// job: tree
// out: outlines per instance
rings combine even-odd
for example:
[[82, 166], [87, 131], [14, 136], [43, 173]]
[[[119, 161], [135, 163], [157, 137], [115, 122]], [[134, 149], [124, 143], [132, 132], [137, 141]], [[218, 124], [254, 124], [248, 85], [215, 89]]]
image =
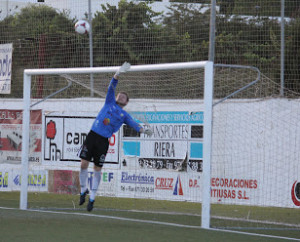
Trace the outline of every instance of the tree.
[[93, 30], [94, 42], [94, 54], [95, 58], [94, 62], [96, 66], [109, 65], [118, 65], [124, 61], [129, 61], [133, 64], [139, 64], [156, 63], [160, 62], [160, 34], [162, 30], [160, 25], [156, 24], [154, 20], [159, 14], [154, 12], [143, 2], [137, 4], [121, 0], [117, 7], [107, 4], [102, 6], [103, 11], [96, 13], [93, 19]]
[[229, 15], [233, 13], [235, 2], [235, 0], [220, 0], [216, 3], [219, 4], [220, 8], [220, 12], [221, 14], [225, 14]]
[[[186, 4], [172, 4], [170, 8], [169, 7], [170, 12], [162, 20], [164, 28], [164, 45], [166, 50], [168, 50], [168, 56], [165, 57], [166, 62], [172, 62], [172, 60], [179, 61], [183, 61], [204, 60], [208, 58], [208, 51], [209, 29], [209, 11], [202, 13], [198, 8], [194, 8]], [[202, 5], [201, 9], [205, 7]]]
[[[73, 33], [74, 20], [69, 20], [67, 13], [57, 13], [55, 9], [49, 7], [44, 5], [30, 5], [29, 7], [23, 8], [19, 14], [7, 18], [0, 22], [0, 27], [1, 31], [0, 38], [0, 43], [13, 43], [14, 50], [13, 53], [12, 95], [10, 96], [21, 97], [22, 95], [23, 70], [26, 68], [39, 68], [62, 67], [68, 67], [70, 63], [72, 63], [71, 53], [74, 46], [70, 37], [70, 29]], [[42, 89], [42, 79], [40, 83]]]
[[299, 68], [300, 64], [300, 50], [299, 46], [300, 40], [300, 19], [298, 18], [293, 21], [287, 26], [286, 33], [287, 38], [286, 39], [285, 63], [285, 87], [297, 92], [300, 92], [300, 72]]

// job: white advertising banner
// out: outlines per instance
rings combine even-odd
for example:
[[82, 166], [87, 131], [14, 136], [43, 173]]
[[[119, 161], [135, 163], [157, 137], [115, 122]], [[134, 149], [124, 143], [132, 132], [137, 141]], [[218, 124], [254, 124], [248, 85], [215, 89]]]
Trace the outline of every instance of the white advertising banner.
[[11, 86], [12, 66], [12, 58], [13, 44], [1, 44], [0, 47], [0, 94], [10, 94], [11, 92]]
[[132, 197], [147, 198], [162, 199], [184, 201], [201, 201], [201, 192], [202, 186], [200, 186], [200, 176], [195, 173], [175, 172], [164, 170], [149, 171], [141, 170], [134, 171], [130, 171], [121, 171], [119, 174], [118, 195], [124, 197]]
[[[107, 196], [111, 197], [118, 196], [117, 192], [118, 176], [119, 172], [118, 170], [104, 169], [104, 167], [101, 171], [101, 180], [97, 193], [97, 195], [103, 196]], [[88, 175], [88, 186], [91, 191], [92, 188], [93, 179], [94, 175], [94, 172], [89, 172]]]
[[[80, 116], [76, 115], [66, 115], [59, 114], [55, 115], [45, 115], [45, 128], [44, 151], [44, 161], [80, 161], [80, 158], [78, 157], [78, 153], [84, 141], [85, 140], [96, 117], [96, 114], [90, 115], [91, 116], [85, 115]], [[119, 137], [117, 132], [110, 138], [109, 142], [110, 146], [106, 158], [106, 163], [118, 163], [118, 141]]]
[[[0, 191], [20, 191], [21, 187], [21, 169], [11, 166], [11, 168], [8, 167], [10, 166], [4, 165], [0, 165]], [[30, 170], [28, 176], [28, 191], [40, 191], [44, 192], [48, 191], [48, 171], [44, 169], [42, 170]]]
[[[39, 191], [44, 192], [48, 191], [48, 171], [46, 170], [30, 170], [28, 176], [28, 191]], [[14, 169], [13, 171], [12, 178], [13, 179], [12, 184], [12, 190], [20, 190], [21, 188], [21, 170]]]
[[124, 197], [128, 197], [151, 198], [155, 198], [154, 193], [155, 171], [148, 171], [150, 172], [138, 170], [136, 171], [131, 170], [129, 171], [121, 171], [119, 174], [119, 179], [118, 192], [119, 196]]
[[[154, 112], [147, 112], [143, 113], [139, 112], [130, 112], [131, 115], [138, 120], [146, 120], [145, 128], [149, 128], [153, 131], [153, 135], [150, 137], [144, 134], [137, 136], [133, 133], [124, 131], [124, 137], [122, 137], [122, 141], [125, 160], [131, 161], [127, 157], [137, 156], [140, 168], [149, 169], [161, 169], [181, 171], [189, 171], [202, 172], [203, 153], [203, 112], [199, 112], [191, 113], [187, 111], [158, 111]], [[136, 164], [127, 164], [133, 168]]]
[[250, 205], [258, 201], [257, 200], [258, 194], [260, 194], [262, 190], [261, 182], [260, 184], [258, 177], [254, 178], [247, 178], [247, 176], [240, 177], [234, 176], [220, 177], [211, 177], [211, 194], [212, 202], [216, 203], [221, 202], [221, 203], [238, 204]]
[[0, 191], [11, 191], [12, 189], [12, 169], [7, 169], [2, 166], [0, 166]]

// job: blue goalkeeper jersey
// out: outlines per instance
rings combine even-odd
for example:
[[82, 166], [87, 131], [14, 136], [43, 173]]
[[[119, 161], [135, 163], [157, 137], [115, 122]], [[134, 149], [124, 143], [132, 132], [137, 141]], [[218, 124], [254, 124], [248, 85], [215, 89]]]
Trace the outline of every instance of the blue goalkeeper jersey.
[[105, 103], [103, 107], [98, 114], [92, 126], [91, 130], [100, 135], [104, 137], [110, 138], [113, 134], [113, 133], [117, 132], [122, 125], [124, 123], [128, 125], [134, 129], [138, 132], [140, 131], [141, 127], [131, 116], [116, 103], [115, 94], [115, 89], [119, 80], [112, 78], [108, 90], [106, 97]]

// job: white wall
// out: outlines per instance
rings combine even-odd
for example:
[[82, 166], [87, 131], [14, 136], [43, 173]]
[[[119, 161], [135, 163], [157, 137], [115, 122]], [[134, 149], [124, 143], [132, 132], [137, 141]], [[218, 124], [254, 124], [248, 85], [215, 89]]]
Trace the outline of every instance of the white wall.
[[[230, 100], [214, 107], [213, 134], [212, 179], [212, 202], [217, 203], [251, 205], [289, 207], [300, 207], [300, 198], [296, 197], [295, 187], [300, 181], [300, 101], [296, 99], [277, 99]], [[111, 167], [103, 171], [113, 172], [114, 183], [109, 185], [110, 192], [118, 196], [127, 196], [148, 197], [159, 199], [175, 199], [197, 201], [201, 201], [201, 195], [202, 173], [192, 172], [178, 172], [162, 170], [141, 169], [137, 163], [137, 157], [126, 157], [137, 166], [125, 167], [119, 166], [115, 168]], [[203, 110], [203, 103], [194, 101], [183, 104], [179, 101], [171, 100], [161, 101], [131, 100], [127, 110], [134, 111], [177, 111], [183, 109], [194, 111]], [[40, 104], [35, 108], [41, 108], [45, 111], [52, 111], [77, 112], [82, 111], [81, 106], [85, 111], [97, 113], [104, 101], [100, 99], [87, 99], [47, 101]], [[153, 176], [154, 184], [150, 183], [145, 185], [126, 183], [128, 176]], [[0, 99], [0, 109], [22, 109], [22, 100], [16, 100]], [[169, 190], [164, 193], [155, 182], [159, 182], [161, 178], [171, 179], [173, 183]], [[182, 183], [183, 195], [174, 195], [175, 184], [179, 178]], [[140, 191], [130, 191], [134, 187], [141, 187], [137, 189], [151, 189], [152, 193], [144, 193]], [[104, 194], [105, 190], [100, 189], [99, 193]], [[50, 168], [62, 169], [62, 166]]]

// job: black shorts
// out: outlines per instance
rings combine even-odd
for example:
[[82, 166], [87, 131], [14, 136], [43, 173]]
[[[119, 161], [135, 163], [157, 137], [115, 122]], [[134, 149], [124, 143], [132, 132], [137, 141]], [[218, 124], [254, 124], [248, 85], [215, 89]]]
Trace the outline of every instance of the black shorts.
[[79, 157], [82, 159], [89, 161], [93, 161], [96, 166], [101, 167], [103, 166], [107, 152], [109, 147], [109, 143], [108, 138], [102, 136], [92, 131], [90, 131], [87, 136], [87, 137], [82, 146], [79, 152]]

